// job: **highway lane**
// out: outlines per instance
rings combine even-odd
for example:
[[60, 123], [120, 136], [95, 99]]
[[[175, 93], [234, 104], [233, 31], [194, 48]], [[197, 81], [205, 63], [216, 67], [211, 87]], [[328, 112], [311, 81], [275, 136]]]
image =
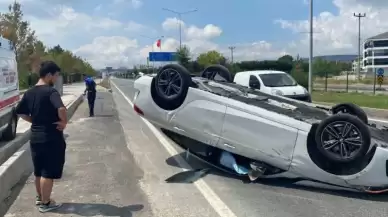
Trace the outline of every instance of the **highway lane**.
[[[249, 184], [245, 184], [239, 179], [235, 177], [231, 177], [221, 173], [207, 175], [203, 180], [222, 202], [222, 204], [210, 205], [217, 210], [224, 205], [238, 217], [259, 217], [263, 216], [270, 217], [306, 217], [319, 216], [332, 217], [347, 216], [352, 217], [357, 216], [374, 217], [387, 216], [388, 210], [386, 203], [388, 196], [384, 195], [369, 195], [339, 190], [329, 190], [322, 187], [328, 187], [306, 182], [293, 185], [285, 185], [280, 182]], [[139, 166], [146, 170], [147, 165], [154, 165], [155, 169], [169, 165], [169, 167], [178, 167], [168, 156], [164, 159], [160, 156], [154, 156], [147, 150], [147, 144], [140, 144], [136, 148], [132, 147], [134, 156], [140, 158], [148, 155], [148, 163], [144, 160], [138, 160], [144, 164]], [[132, 101], [135, 92], [133, 85], [133, 81], [117, 79], [113, 79], [114, 84]], [[132, 109], [129, 103], [125, 105], [120, 92], [113, 86], [113, 92], [116, 103], [128, 110]], [[207, 167], [203, 164], [190, 157], [189, 165], [194, 168], [202, 168]], [[131, 115], [129, 110], [126, 118], [124, 115], [121, 121], [125, 129], [125, 119], [130, 115], [132, 121], [136, 118]], [[167, 139], [168, 143], [172, 145], [179, 152], [183, 151], [178, 146], [171, 141]], [[174, 174], [170, 171], [160, 171], [166, 178]], [[188, 184], [187, 189], [194, 190], [196, 186]], [[149, 130], [146, 136], [151, 138], [155, 137]], [[198, 196], [194, 203], [203, 203], [205, 201], [205, 195], [203, 201], [198, 201]], [[142, 129], [148, 128], [142, 125], [138, 127]], [[169, 185], [179, 187], [179, 184], [171, 184]], [[123, 113], [123, 109], [119, 109], [119, 113]], [[142, 134], [147, 132], [143, 129]], [[159, 149], [154, 151], [159, 153]], [[193, 207], [198, 205], [192, 204]], [[161, 143], [158, 144], [163, 147]], [[132, 128], [133, 131], [137, 130]]]

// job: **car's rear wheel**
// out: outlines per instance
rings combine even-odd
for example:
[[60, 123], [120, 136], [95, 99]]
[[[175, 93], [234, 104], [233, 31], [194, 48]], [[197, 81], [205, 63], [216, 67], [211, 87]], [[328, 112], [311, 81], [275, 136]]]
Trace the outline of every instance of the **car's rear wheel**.
[[174, 64], [168, 64], [161, 68], [155, 77], [152, 81], [151, 88], [151, 92], [154, 102], [161, 108], [167, 110], [172, 110], [176, 109], [181, 106], [187, 96], [188, 90], [192, 81], [191, 80], [190, 74], [187, 69], [180, 65]]
[[332, 107], [332, 109], [331, 109], [333, 114], [344, 113], [350, 114], [355, 116], [357, 117], [366, 124], [368, 124], [368, 118], [366, 113], [363, 109], [356, 105], [352, 103], [340, 103], [342, 104], [338, 104]]
[[201, 77], [209, 79], [209, 80], [222, 81], [232, 82], [233, 81], [232, 76], [229, 70], [225, 67], [221, 65], [211, 65], [203, 70], [200, 75]]
[[8, 141], [12, 140], [16, 138], [17, 128], [17, 122], [18, 120], [16, 115], [13, 115], [10, 120], [7, 127], [3, 133], [2, 135], [2, 139], [6, 141]]
[[320, 153], [329, 161], [333, 163], [356, 163], [364, 159], [370, 147], [371, 141], [371, 136], [367, 125], [358, 118], [349, 114], [337, 114], [332, 116], [331, 116], [324, 120], [318, 125], [315, 136], [315, 142]]

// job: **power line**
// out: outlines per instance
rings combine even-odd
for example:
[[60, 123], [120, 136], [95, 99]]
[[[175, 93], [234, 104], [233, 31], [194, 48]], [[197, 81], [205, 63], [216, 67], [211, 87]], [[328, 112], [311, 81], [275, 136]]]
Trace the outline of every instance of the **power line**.
[[231, 62], [233, 65], [234, 61], [234, 54], [233, 56], [234, 52], [234, 51], [236, 47], [234, 46], [229, 46], [231, 47], [227, 47], [231, 50]]
[[366, 13], [360, 14], [362, 13], [358, 13], [357, 15], [355, 12], [353, 16], [358, 18], [358, 59], [357, 63], [358, 62], [357, 66], [358, 70], [358, 79], [360, 78], [360, 74], [361, 68], [360, 70], [361, 64], [361, 18], [362, 18], [366, 17]]
[[178, 15], [179, 23], [179, 35], [180, 47], [181, 50], [182, 46], [182, 21], [183, 23], [182, 19], [182, 15], [185, 14], [192, 13], [198, 11], [198, 9], [190, 10], [191, 11], [180, 12], [176, 11], [166, 8], [162, 8], [162, 9], [173, 13], [177, 15]]

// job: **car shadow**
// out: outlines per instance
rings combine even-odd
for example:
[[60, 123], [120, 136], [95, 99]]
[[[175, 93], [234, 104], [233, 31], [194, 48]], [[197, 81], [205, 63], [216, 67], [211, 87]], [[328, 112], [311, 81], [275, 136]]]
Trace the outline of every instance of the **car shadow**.
[[113, 205], [108, 204], [88, 203], [63, 203], [59, 209], [52, 211], [52, 213], [63, 214], [75, 215], [82, 216], [96, 216], [100, 215], [103, 216], [107, 216], [132, 217], [134, 212], [142, 210], [144, 206], [140, 204], [131, 205], [122, 207], [118, 207]]
[[[388, 194], [385, 193], [381, 194], [371, 194], [348, 190], [343, 188], [331, 189], [337, 187], [329, 187], [331, 185], [322, 184], [318, 183], [320, 185], [328, 186], [328, 187], [310, 186], [311, 183], [318, 184], [315, 182], [297, 179], [280, 178], [266, 179], [260, 179], [254, 182], [249, 181], [248, 177], [226, 172], [218, 169], [190, 155], [188, 160], [186, 160], [190, 167], [183, 168], [187, 170], [181, 174], [179, 173], [167, 178], [166, 180], [174, 179], [174, 181], [169, 183], [191, 183], [208, 175], [213, 175], [235, 180], [240, 181], [245, 184], [253, 185], [258, 184], [270, 186], [278, 188], [285, 188], [311, 192], [356, 199], [381, 202], [388, 202]], [[170, 166], [180, 168], [182, 168], [176, 161], [177, 155], [166, 159], [166, 163]], [[183, 152], [178, 155], [184, 159], [186, 159], [186, 152]]]

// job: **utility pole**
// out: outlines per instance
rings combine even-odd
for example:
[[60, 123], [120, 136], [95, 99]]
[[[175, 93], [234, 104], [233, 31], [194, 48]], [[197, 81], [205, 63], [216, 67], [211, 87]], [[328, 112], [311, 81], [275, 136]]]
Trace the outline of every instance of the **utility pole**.
[[195, 12], [199, 10], [196, 9], [188, 11], [182, 12], [175, 11], [167, 8], [162, 8], [162, 9], [173, 13], [177, 15], [179, 20], [179, 38], [180, 50], [182, 47], [182, 21], [183, 23], [182, 19], [182, 15]]
[[233, 56], [234, 52], [234, 49], [237, 47], [233, 46], [229, 46], [231, 47], [227, 47], [231, 50], [231, 62], [233, 65], [234, 61], [234, 54]]
[[313, 0], [310, 0], [309, 17], [309, 40], [309, 67], [308, 86], [308, 90], [311, 95], [312, 91], [312, 74], [313, 56]]
[[359, 13], [358, 14], [354, 13], [354, 17], [357, 17], [358, 19], [358, 62], [357, 66], [358, 70], [358, 79], [360, 79], [361, 63], [361, 18], [367, 17], [366, 16], [366, 15], [364, 12], [363, 14]]

